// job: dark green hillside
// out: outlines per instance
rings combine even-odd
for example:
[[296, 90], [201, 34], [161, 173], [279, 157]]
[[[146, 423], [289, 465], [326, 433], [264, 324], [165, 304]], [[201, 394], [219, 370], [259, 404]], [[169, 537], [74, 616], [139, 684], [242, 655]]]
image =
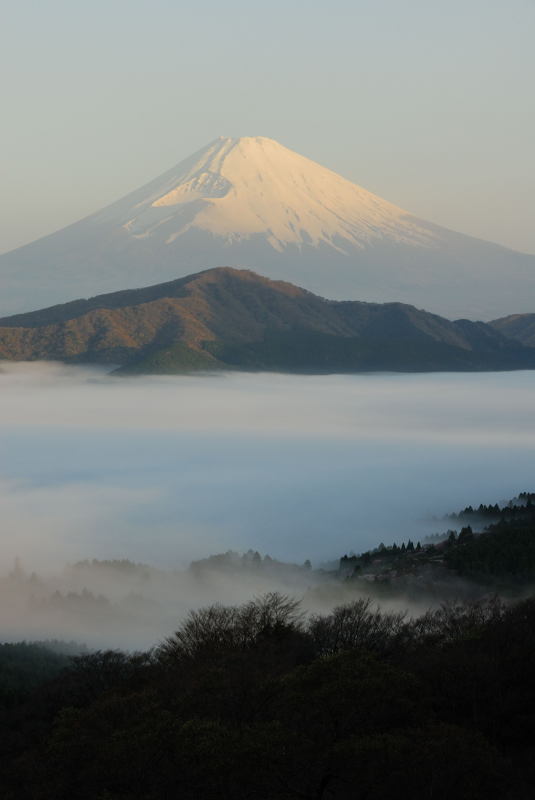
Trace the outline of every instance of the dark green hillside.
[[99, 363], [119, 365], [118, 372], [127, 374], [188, 372], [215, 369], [274, 370], [293, 372], [349, 372], [379, 370], [409, 371], [517, 369], [535, 367], [535, 351], [506, 337], [489, 325], [463, 320], [452, 322], [408, 305], [329, 301], [288, 283], [272, 281], [245, 270], [218, 268], [168, 283], [143, 289], [113, 293], [0, 320], [0, 358], [11, 360], [55, 359], [72, 363]]
[[78, 653], [81, 649], [61, 643], [53, 642], [35, 643], [0, 643], [0, 707], [6, 707], [14, 705], [18, 702], [37, 686], [55, 677], [71, 663], [71, 656]]
[[[340, 561], [340, 572], [343, 577], [356, 580], [371, 579], [376, 583], [389, 585], [393, 591], [400, 590], [403, 579], [425, 575], [431, 569], [431, 574], [444, 580], [443, 568], [455, 575], [493, 588], [511, 591], [535, 583], [535, 493], [524, 492], [504, 506], [492, 505], [469, 506], [459, 513], [447, 516], [448, 523], [460, 525], [460, 531], [450, 530], [435, 543], [405, 542], [388, 546], [382, 545], [375, 549], [355, 556], [344, 556]], [[459, 588], [454, 584], [455, 592]]]

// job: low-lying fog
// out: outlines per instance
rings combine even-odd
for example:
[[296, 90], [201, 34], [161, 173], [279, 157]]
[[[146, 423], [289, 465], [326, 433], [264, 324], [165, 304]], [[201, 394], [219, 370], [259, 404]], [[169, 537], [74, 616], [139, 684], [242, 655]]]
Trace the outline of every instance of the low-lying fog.
[[[0, 373], [0, 425], [3, 444], [0, 469], [2, 512], [0, 570], [5, 576], [18, 556], [24, 569], [50, 577], [80, 559], [128, 559], [168, 570], [180, 569], [194, 559], [229, 550], [257, 550], [282, 560], [319, 564], [349, 552], [440, 531], [448, 525], [432, 518], [471, 504], [501, 501], [535, 486], [535, 372], [332, 376], [285, 376], [273, 374], [233, 374], [191, 377], [114, 378], [97, 369], [71, 368], [53, 364], [3, 364]], [[193, 586], [183, 578], [180, 603], [173, 611], [220, 599], [239, 601], [272, 584], [236, 586]], [[63, 574], [60, 590], [87, 587], [112, 597], [115, 578], [109, 576], [110, 587], [89, 586], [87, 577], [68, 578]], [[5, 603], [0, 622], [11, 637], [20, 617], [6, 616]], [[40, 627], [38, 639], [55, 633]]]

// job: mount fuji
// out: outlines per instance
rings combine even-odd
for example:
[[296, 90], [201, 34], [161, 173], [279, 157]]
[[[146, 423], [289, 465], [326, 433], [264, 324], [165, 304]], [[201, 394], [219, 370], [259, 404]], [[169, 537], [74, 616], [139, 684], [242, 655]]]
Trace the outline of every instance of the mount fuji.
[[192, 271], [220, 266], [250, 268], [273, 279], [285, 279], [332, 299], [357, 299], [376, 302], [403, 301], [446, 316], [490, 319], [514, 313], [535, 312], [535, 256], [524, 254], [428, 223], [266, 137], [225, 138], [221, 137], [148, 184], [90, 216], [55, 233], [0, 256], [0, 315], [30, 310], [84, 296], [147, 285], [188, 275]]

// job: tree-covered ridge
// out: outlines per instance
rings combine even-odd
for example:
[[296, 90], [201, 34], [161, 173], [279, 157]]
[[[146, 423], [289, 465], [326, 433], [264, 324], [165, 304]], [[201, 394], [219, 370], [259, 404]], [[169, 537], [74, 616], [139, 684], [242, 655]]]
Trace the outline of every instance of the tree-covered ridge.
[[250, 549], [245, 553], [241, 554], [230, 550], [220, 554], [215, 554], [203, 559], [192, 561], [189, 568], [194, 575], [201, 575], [206, 572], [215, 571], [225, 574], [233, 575], [240, 572], [250, 572], [267, 575], [274, 572], [279, 576], [291, 577], [308, 573], [312, 568], [311, 562], [308, 558], [300, 565], [281, 561], [272, 557], [268, 554], [262, 555], [257, 551]]
[[[473, 513], [479, 515], [482, 508], [484, 517], [489, 517], [494, 521], [485, 527], [481, 533], [473, 533], [471, 526], [463, 528], [459, 535], [447, 550], [447, 563], [460, 574], [472, 577], [509, 579], [516, 581], [531, 582], [535, 577], [535, 494], [526, 492], [519, 495], [520, 504], [510, 503], [497, 510], [482, 507]], [[463, 518], [470, 516], [470, 510], [464, 509]]]
[[152, 652], [130, 655], [109, 651], [77, 657], [61, 675], [31, 692], [18, 706], [1, 708], [2, 725], [0, 791], [5, 800], [135, 800], [167, 798], [234, 800], [316, 800], [384, 800], [398, 796], [436, 800], [491, 798], [518, 800], [531, 797], [535, 778], [535, 696], [531, 671], [535, 652], [535, 604], [532, 599], [508, 608], [497, 602], [443, 608], [414, 619], [380, 612], [364, 599], [334, 609], [332, 613], [304, 618], [296, 602], [274, 593], [237, 607], [212, 606], [189, 614], [177, 631]]
[[343, 577], [355, 579], [363, 578], [378, 581], [394, 580], [402, 575], [420, 572], [424, 569], [445, 567], [462, 577], [485, 582], [528, 583], [535, 579], [535, 493], [523, 492], [505, 504], [468, 506], [457, 514], [448, 515], [447, 520], [461, 522], [462, 526], [459, 532], [451, 529], [446, 533], [415, 544], [412, 540], [388, 546], [380, 544], [378, 548], [353, 556], [344, 555], [340, 560], [339, 569]]
[[61, 642], [50, 641], [46, 642], [28, 642], [6, 643], [0, 644], [0, 705], [6, 707], [16, 704], [34, 688], [58, 675], [62, 670], [70, 664], [72, 655], [80, 653], [83, 649], [78, 645]]
[[447, 519], [471, 522], [475, 519], [478, 521], [490, 520], [497, 521], [509, 521], [514, 519], [519, 520], [525, 519], [530, 520], [533, 514], [533, 507], [535, 504], [535, 493], [525, 491], [518, 494], [518, 496], [501, 505], [497, 503], [493, 504], [481, 504], [476, 508], [470, 505], [464, 508], [462, 511], [448, 515]]
[[526, 313], [524, 314], [515, 314], [495, 320], [490, 323], [494, 328], [507, 337], [518, 341], [528, 346], [535, 347], [535, 313]]
[[156, 286], [108, 294], [0, 319], [0, 360], [58, 360], [73, 363], [98, 363], [118, 366], [117, 374], [166, 374], [223, 369], [324, 373], [349, 373], [373, 370], [417, 371], [531, 369], [535, 367], [535, 350], [505, 336], [487, 323], [464, 320], [452, 321], [402, 303], [376, 303], [328, 300], [291, 284], [267, 279], [250, 271], [219, 267]]

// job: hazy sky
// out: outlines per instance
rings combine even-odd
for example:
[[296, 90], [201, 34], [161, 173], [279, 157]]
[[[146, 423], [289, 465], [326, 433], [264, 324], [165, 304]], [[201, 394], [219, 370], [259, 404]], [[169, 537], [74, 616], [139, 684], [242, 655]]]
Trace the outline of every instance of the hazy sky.
[[0, 0], [0, 73], [1, 91], [0, 182], [0, 251], [7, 250], [78, 219], [156, 176], [217, 136], [265, 135], [276, 139], [409, 210], [445, 226], [535, 253], [533, 215], [535, 112], [533, 81], [535, 74], [535, 0], [407, 0], [272, 1], [265, 3], [237, 0], [186, 3], [175, 0]]

